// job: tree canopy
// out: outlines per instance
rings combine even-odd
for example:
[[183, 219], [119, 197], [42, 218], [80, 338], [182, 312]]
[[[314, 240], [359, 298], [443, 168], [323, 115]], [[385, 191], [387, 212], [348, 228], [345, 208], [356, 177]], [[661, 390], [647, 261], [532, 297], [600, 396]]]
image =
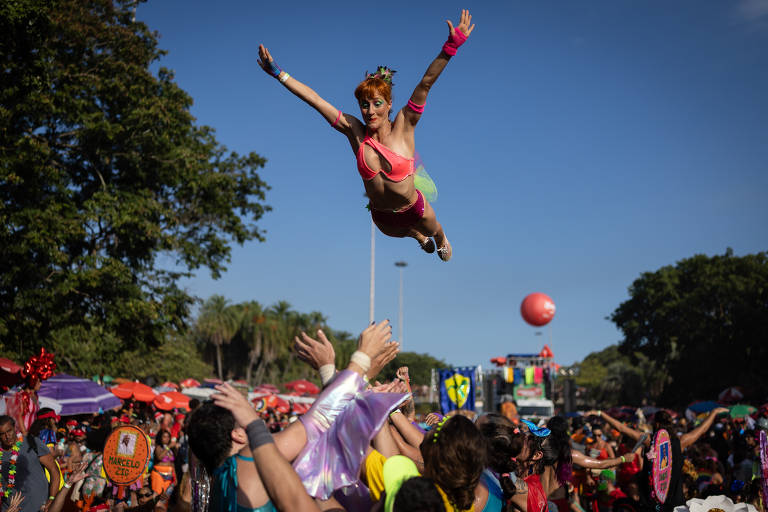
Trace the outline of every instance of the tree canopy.
[[666, 405], [683, 405], [698, 398], [713, 398], [726, 387], [738, 385], [757, 398], [764, 398], [768, 392], [768, 383], [765, 378], [765, 365], [768, 359], [768, 253], [764, 252], [738, 257], [729, 248], [724, 254], [711, 257], [698, 255], [641, 275], [629, 288], [630, 299], [622, 303], [609, 317], [625, 335], [619, 349], [635, 363], [641, 354], [663, 372], [658, 398]]
[[269, 208], [264, 203], [267, 186], [256, 172], [266, 161], [254, 152], [244, 156], [229, 151], [215, 139], [213, 128], [197, 124], [190, 111], [193, 99], [174, 82], [173, 72], [161, 67], [156, 73], [149, 67], [163, 56], [156, 36], [144, 23], [132, 21], [133, 0], [11, 0], [0, 5], [0, 183], [0, 336], [3, 351], [23, 358], [43, 344], [67, 356], [98, 345], [102, 358], [116, 357], [121, 352], [161, 346], [173, 332], [183, 330], [193, 298], [177, 285], [179, 279], [205, 267], [217, 278], [225, 268], [232, 244], [264, 239], [256, 223]]

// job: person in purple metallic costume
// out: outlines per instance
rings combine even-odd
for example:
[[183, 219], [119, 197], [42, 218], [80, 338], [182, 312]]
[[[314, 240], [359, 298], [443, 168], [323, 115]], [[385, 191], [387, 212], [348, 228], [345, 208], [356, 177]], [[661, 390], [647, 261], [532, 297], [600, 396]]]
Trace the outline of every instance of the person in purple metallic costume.
[[[327, 500], [335, 490], [355, 485], [364, 456], [371, 439], [386, 421], [389, 415], [406, 397], [402, 393], [376, 394], [365, 391], [366, 383], [363, 377], [374, 377], [397, 352], [399, 344], [391, 340], [391, 327], [387, 320], [378, 324], [373, 323], [361, 333], [357, 350], [352, 356], [349, 366], [331, 378], [308, 412], [287, 428], [273, 436], [276, 451], [287, 461], [293, 461], [293, 466], [308, 495], [321, 500]], [[270, 492], [253, 469], [252, 452], [249, 446], [245, 429], [248, 425], [237, 425], [226, 434], [223, 448], [211, 445], [210, 438], [223, 438], [217, 430], [222, 422], [192, 415], [189, 434], [192, 451], [214, 477], [213, 496], [222, 510], [232, 510], [238, 506], [269, 510], [271, 502], [280, 510], [289, 510], [295, 493], [277, 494]], [[217, 387], [218, 393], [213, 395], [214, 403], [229, 410], [232, 394], [227, 385]], [[241, 503], [239, 495], [247, 496], [247, 503]], [[238, 475], [248, 475], [238, 479]]]
[[456, 28], [448, 19], [449, 36], [438, 55], [429, 66], [404, 107], [396, 113], [393, 122], [389, 117], [392, 110], [392, 77], [394, 70], [381, 66], [357, 86], [355, 94], [363, 121], [350, 114], [343, 113], [318, 95], [315, 91], [278, 67], [268, 49], [261, 44], [259, 48], [259, 65], [295, 95], [319, 112], [334, 129], [346, 136], [357, 159], [358, 172], [363, 180], [373, 221], [383, 234], [394, 237], [414, 237], [425, 252], [433, 253], [436, 245], [438, 256], [445, 262], [452, 257], [452, 248], [432, 207], [415, 184], [414, 158], [415, 152], [415, 128], [423, 113], [429, 91], [450, 60], [474, 29], [468, 9], [462, 10], [460, 21]]

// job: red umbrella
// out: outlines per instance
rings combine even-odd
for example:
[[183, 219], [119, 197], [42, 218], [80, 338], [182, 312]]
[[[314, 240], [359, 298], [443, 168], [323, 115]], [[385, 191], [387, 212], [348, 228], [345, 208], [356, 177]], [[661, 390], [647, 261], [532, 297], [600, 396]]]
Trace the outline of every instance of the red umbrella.
[[129, 382], [127, 383], [123, 383], [111, 389], [112, 393], [122, 399], [128, 399], [132, 398], [138, 401], [147, 402], [152, 402], [156, 396], [156, 392], [150, 387], [144, 384], [136, 382]]
[[288, 389], [300, 393], [317, 394], [321, 391], [319, 387], [313, 383], [303, 379], [299, 379], [286, 383], [285, 386]]
[[187, 388], [198, 387], [200, 386], [200, 382], [192, 378], [188, 378], [180, 382], [182, 388]]
[[309, 410], [310, 406], [309, 404], [299, 403], [295, 403], [293, 407], [294, 412], [298, 414], [303, 414], [307, 412]]
[[262, 384], [256, 387], [266, 390], [272, 393], [278, 393], [280, 392], [279, 388], [271, 384], [266, 383], [268, 384]]
[[0, 387], [4, 388], [8, 388], [20, 382], [21, 378], [19, 374], [22, 368], [14, 362], [6, 358], [0, 358]]
[[21, 371], [21, 367], [11, 360], [6, 358], [0, 358], [0, 370], [9, 373], [18, 373]]
[[171, 388], [178, 391], [179, 389], [179, 385], [173, 382], [167, 381], [160, 386], [162, 387]]
[[722, 391], [718, 396], [718, 401], [728, 403], [734, 403], [739, 401], [744, 398], [744, 393], [742, 388], [738, 387], [729, 387]]
[[282, 398], [278, 397], [275, 397], [277, 400], [276, 406], [274, 407], [277, 411], [282, 413], [286, 413], [290, 412], [290, 403], [286, 400]]
[[189, 410], [189, 397], [177, 391], [168, 391], [155, 396], [153, 402], [156, 407], [161, 410], [168, 411], [174, 409], [182, 409]]

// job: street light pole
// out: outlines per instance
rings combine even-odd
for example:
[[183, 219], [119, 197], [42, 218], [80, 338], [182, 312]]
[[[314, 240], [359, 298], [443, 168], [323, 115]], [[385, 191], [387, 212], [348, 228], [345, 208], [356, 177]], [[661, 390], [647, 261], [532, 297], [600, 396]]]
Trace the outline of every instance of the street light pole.
[[398, 332], [398, 342], [399, 340], [401, 351], [403, 346], [403, 275], [403, 271], [407, 264], [405, 261], [399, 261], [395, 262], [395, 266], [400, 269], [399, 304]]
[[372, 219], [371, 222], [371, 233], [370, 252], [371, 252], [370, 259], [370, 285], [369, 308], [369, 323], [373, 323], [375, 319], [374, 314], [375, 279], [375, 233], [376, 227]]

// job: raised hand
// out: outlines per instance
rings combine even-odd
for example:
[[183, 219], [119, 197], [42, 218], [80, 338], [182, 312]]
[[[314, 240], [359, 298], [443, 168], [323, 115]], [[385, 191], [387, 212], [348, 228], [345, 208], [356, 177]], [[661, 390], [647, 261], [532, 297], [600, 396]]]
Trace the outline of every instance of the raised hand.
[[25, 499], [23, 495], [18, 491], [12, 495], [9, 501], [9, 505], [5, 512], [18, 512], [24, 499]]
[[267, 73], [276, 78], [277, 78], [282, 71], [275, 63], [274, 60], [268, 50], [264, 45], [259, 45], [259, 58], [257, 61], [260, 67]]
[[430, 413], [426, 416], [425, 421], [425, 423], [430, 426], [433, 426], [439, 423], [442, 419], [442, 415], [441, 415], [437, 413]]
[[729, 413], [730, 411], [731, 410], [725, 407], [718, 407], [712, 410], [712, 414], [716, 415], [724, 413]]
[[327, 364], [335, 364], [335, 349], [322, 330], [317, 330], [317, 339], [312, 338], [304, 332], [294, 338], [294, 347], [299, 358], [304, 361], [316, 370]]
[[372, 361], [385, 349], [388, 342], [390, 341], [392, 328], [387, 319], [377, 324], [375, 323], [368, 326], [360, 335], [358, 342], [358, 350], [364, 353], [370, 357]]
[[403, 366], [399, 368], [398, 368], [396, 372], [396, 377], [402, 381], [404, 382], [408, 382], [410, 381], [409, 374], [409, 370], [407, 366]]
[[245, 429], [252, 421], [259, 419], [259, 415], [243, 395], [229, 384], [224, 383], [219, 385], [215, 386], [217, 393], [212, 395], [213, 400], [216, 405], [231, 411], [237, 424]]
[[84, 479], [87, 475], [86, 471], [87, 466], [87, 462], [81, 462], [74, 467], [73, 472], [69, 475], [68, 483], [73, 484], [78, 482]]
[[455, 28], [450, 20], [446, 20], [449, 27], [449, 36], [454, 36], [456, 30], [460, 30], [465, 37], [468, 37], [474, 29], [475, 25], [471, 23], [472, 16], [470, 14], [468, 10], [462, 10], [459, 24]]
[[383, 350], [376, 356], [372, 358], [371, 367], [366, 373], [367, 378], [368, 376], [369, 381], [376, 377], [386, 365], [396, 357], [400, 349], [399, 342], [393, 341], [385, 344]]

